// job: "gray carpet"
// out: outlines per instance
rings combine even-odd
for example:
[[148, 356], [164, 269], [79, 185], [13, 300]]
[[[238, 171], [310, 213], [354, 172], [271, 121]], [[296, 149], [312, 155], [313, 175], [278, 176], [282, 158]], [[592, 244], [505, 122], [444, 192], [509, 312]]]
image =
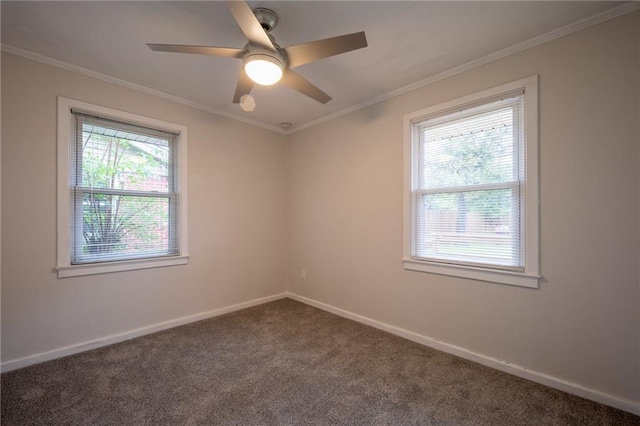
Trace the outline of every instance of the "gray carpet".
[[275, 424], [348, 425], [640, 425], [639, 417], [524, 380], [426, 347], [288, 299], [263, 305], [76, 355], [3, 374], [1, 378], [1, 425], [271, 425]]

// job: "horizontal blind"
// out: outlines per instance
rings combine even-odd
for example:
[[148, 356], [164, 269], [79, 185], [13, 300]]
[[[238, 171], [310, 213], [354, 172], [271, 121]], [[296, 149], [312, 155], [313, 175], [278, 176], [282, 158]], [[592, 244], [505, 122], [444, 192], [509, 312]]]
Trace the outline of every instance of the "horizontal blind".
[[72, 134], [74, 138], [70, 152], [70, 205], [72, 253], [71, 264], [77, 264], [175, 255], [179, 254], [176, 227], [177, 221], [176, 160], [175, 156], [177, 135], [163, 131], [93, 116], [73, 111], [74, 116]]
[[414, 123], [412, 186], [413, 226], [412, 253], [415, 258], [447, 263], [521, 270], [523, 266], [523, 247], [522, 204], [524, 165], [523, 93], [516, 93], [507, 96]]

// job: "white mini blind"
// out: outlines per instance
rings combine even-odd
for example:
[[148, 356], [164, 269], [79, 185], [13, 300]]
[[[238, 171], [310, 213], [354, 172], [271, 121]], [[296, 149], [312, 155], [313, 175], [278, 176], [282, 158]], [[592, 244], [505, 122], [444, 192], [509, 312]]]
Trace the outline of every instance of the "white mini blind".
[[84, 114], [80, 112], [72, 111], [74, 117], [71, 134], [73, 139], [70, 151], [70, 200], [71, 264], [78, 264], [179, 255], [177, 236], [178, 200], [176, 173], [176, 134]]
[[518, 91], [455, 111], [421, 119], [413, 123], [412, 158], [412, 257], [417, 260], [522, 271], [524, 266], [523, 224], [524, 162], [524, 92]]

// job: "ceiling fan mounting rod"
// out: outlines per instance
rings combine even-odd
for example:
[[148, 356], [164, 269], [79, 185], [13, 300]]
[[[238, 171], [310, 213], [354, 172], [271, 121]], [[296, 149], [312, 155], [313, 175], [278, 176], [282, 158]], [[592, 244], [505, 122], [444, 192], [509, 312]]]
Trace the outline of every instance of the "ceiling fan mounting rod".
[[257, 8], [252, 10], [256, 18], [262, 27], [267, 33], [274, 29], [277, 25], [278, 21], [278, 17], [276, 13], [269, 9], [265, 8]]

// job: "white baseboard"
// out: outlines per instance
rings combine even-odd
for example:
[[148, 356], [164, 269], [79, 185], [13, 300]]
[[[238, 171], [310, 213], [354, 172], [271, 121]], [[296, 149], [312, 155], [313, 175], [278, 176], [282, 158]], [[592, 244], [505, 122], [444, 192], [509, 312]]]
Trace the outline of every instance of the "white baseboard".
[[74, 354], [121, 342], [152, 333], [198, 321], [214, 317], [287, 297], [287, 293], [282, 293], [253, 300], [222, 308], [217, 309], [150, 325], [125, 332], [111, 335], [101, 338], [20, 358], [7, 361], [0, 364], [0, 371], [5, 372]]
[[635, 414], [640, 416], [640, 403], [620, 398], [542, 373], [530, 370], [526, 368], [481, 354], [394, 326], [338, 308], [312, 299], [289, 292], [285, 295], [290, 298], [340, 316], [390, 333], [429, 347], [511, 374], [553, 388]]
[[90, 341], [24, 357], [0, 363], [0, 371], [5, 372], [113, 344], [167, 329], [202, 320], [277, 300], [287, 297], [354, 321], [377, 328], [426, 346], [520, 377], [572, 394], [623, 410], [640, 416], [640, 403], [620, 398], [542, 373], [484, 355], [422, 335], [366, 317], [311, 299], [290, 292], [286, 292], [237, 304], [230, 306], [175, 319]]

